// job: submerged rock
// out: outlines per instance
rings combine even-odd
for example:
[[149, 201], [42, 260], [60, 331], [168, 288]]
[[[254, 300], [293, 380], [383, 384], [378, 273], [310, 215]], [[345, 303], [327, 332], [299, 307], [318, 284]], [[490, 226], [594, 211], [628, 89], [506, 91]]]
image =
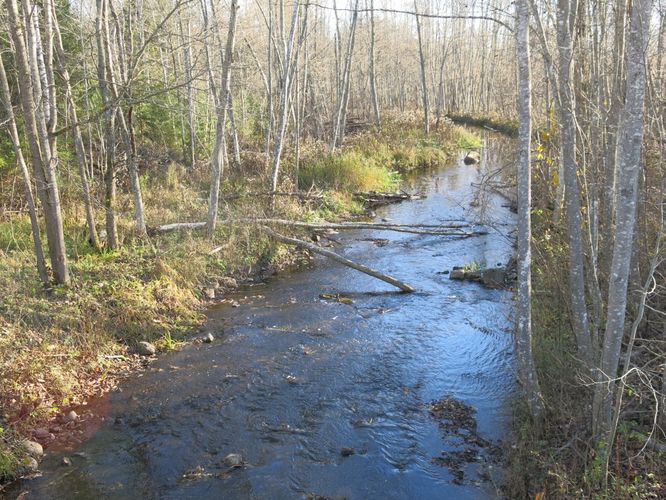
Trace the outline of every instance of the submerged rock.
[[355, 454], [355, 449], [351, 447], [343, 447], [340, 452], [341, 456], [346, 457], [348, 457]]
[[243, 458], [240, 454], [230, 453], [224, 458], [223, 463], [228, 467], [234, 468], [241, 467], [245, 464]]

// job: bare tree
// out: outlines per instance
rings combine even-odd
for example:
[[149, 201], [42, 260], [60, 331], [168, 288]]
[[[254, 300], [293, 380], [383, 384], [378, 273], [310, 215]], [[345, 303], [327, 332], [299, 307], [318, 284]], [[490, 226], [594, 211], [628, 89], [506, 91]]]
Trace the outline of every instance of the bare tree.
[[[28, 47], [36, 47], [37, 43], [34, 25], [31, 20], [20, 15], [16, 0], [4, 0], [7, 8], [11, 36], [14, 47], [14, 54], [18, 72], [18, 84], [22, 108], [35, 176], [37, 191], [44, 212], [50, 259], [55, 280], [59, 284], [68, 284], [70, 280], [64, 236], [59, 191], [56, 177], [57, 153], [51, 148], [55, 145], [49, 138], [47, 114], [55, 109], [42, 99], [35, 100], [35, 96], [41, 96], [49, 90], [41, 88], [43, 82], [40, 77], [39, 64], [35, 57], [36, 51], [28, 52]], [[22, 0], [23, 12], [33, 13], [34, 7], [28, 0]]]
[[224, 167], [224, 154], [226, 146], [225, 133], [229, 100], [231, 65], [232, 65], [236, 31], [236, 23], [238, 7], [238, 0], [231, 0], [229, 24], [223, 64], [220, 88], [220, 95], [217, 101], [216, 112], [217, 116], [216, 135], [215, 144], [211, 161], [211, 183], [208, 204], [207, 231], [209, 238], [214, 235], [218, 212], [218, 202], [221, 178]]
[[543, 416], [543, 404], [532, 352], [531, 285], [531, 109], [531, 84], [529, 34], [529, 21], [530, 15], [527, 0], [516, 0], [516, 51], [518, 67], [518, 95], [517, 108], [519, 120], [518, 159], [518, 248], [517, 256], [518, 266], [518, 285], [516, 351], [522, 383], [525, 389], [528, 404], [532, 416], [538, 420]]
[[627, 48], [627, 84], [624, 107], [622, 111], [616, 149], [617, 174], [616, 225], [609, 284], [605, 333], [599, 373], [594, 396], [593, 421], [595, 434], [604, 446], [610, 446], [608, 433], [611, 429], [614, 387], [622, 348], [622, 341], [624, 336], [629, 276], [631, 266], [636, 219], [639, 179], [641, 168], [641, 155], [644, 127], [644, 105], [646, 85], [646, 53], [653, 0], [636, 0], [633, 4]]
[[14, 151], [23, 179], [25, 193], [30, 219], [38, 273], [43, 284], [48, 285], [49, 281], [41, 240], [37, 211], [31, 187], [32, 182], [29, 170], [24, 158], [21, 147], [20, 138], [18, 131], [11, 101], [11, 95], [2, 57], [0, 55], [0, 101], [7, 114], [6, 122], [9, 135]]
[[288, 100], [291, 82], [292, 60], [292, 55], [300, 5], [299, 0], [295, 0], [293, 10], [290, 31], [284, 58], [281, 82], [280, 107], [280, 113], [278, 121], [278, 126], [273, 155], [273, 164], [271, 180], [271, 187], [272, 191], [277, 191], [278, 178], [284, 139], [287, 123], [289, 108]]
[[421, 76], [422, 98], [424, 117], [424, 130], [427, 135], [430, 131], [429, 104], [428, 89], [426, 70], [426, 62], [423, 44], [423, 36], [420, 16], [419, 15], [417, 0], [414, 0], [415, 17], [417, 30]]

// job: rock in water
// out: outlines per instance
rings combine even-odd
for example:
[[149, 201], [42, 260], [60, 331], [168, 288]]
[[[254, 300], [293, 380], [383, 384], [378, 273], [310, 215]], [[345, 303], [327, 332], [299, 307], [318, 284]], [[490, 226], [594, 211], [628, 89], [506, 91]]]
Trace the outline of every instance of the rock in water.
[[464, 161], [465, 165], [471, 165], [475, 164], [479, 162], [481, 158], [479, 153], [475, 151], [473, 151], [468, 153], [465, 157], [463, 161]]
[[214, 337], [211, 333], [207, 333], [203, 340], [206, 343], [211, 343], [214, 341]]
[[355, 454], [355, 449], [350, 447], [343, 447], [341, 450], [341, 456], [346, 457], [348, 457]]
[[43, 447], [38, 443], [34, 441], [26, 440], [23, 443], [23, 447], [28, 454], [32, 457], [41, 457], [43, 454]]
[[493, 268], [489, 269], [485, 269], [482, 273], [482, 280], [484, 285], [491, 288], [500, 288], [504, 286], [506, 271], [502, 268]]
[[454, 268], [449, 274], [449, 278], [453, 280], [464, 280], [465, 278], [465, 271], [462, 269], [458, 268]]
[[156, 349], [154, 345], [148, 342], [139, 342], [136, 349], [137, 353], [143, 356], [151, 356], [155, 354], [156, 353]]
[[230, 453], [225, 457], [223, 461], [226, 466], [233, 468], [242, 467], [244, 463], [243, 458], [240, 454]]

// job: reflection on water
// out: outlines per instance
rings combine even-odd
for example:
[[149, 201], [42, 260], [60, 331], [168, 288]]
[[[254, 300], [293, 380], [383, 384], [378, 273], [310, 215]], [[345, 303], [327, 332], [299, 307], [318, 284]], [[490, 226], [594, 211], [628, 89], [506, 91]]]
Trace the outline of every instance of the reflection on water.
[[[161, 358], [144, 376], [132, 379], [110, 398], [111, 409], [107, 424], [77, 450], [86, 456], [72, 456], [72, 467], [60, 467], [62, 455], [52, 455], [44, 462], [45, 476], [24, 486], [30, 498], [303, 498], [310, 494], [352, 499], [445, 498], [495, 498], [498, 477], [492, 457], [479, 448], [470, 463], [464, 465], [464, 480], [458, 485], [449, 469], [432, 461], [444, 451], [462, 450], [467, 444], [454, 435], [447, 436], [428, 413], [429, 402], [447, 395], [476, 408], [477, 432], [483, 439], [496, 443], [507, 433], [509, 413], [507, 405], [515, 388], [509, 319], [511, 296], [507, 291], [485, 289], [472, 283], [450, 281], [441, 271], [475, 261], [489, 266], [507, 262], [512, 248], [506, 235], [515, 221], [500, 197], [491, 196], [484, 212], [494, 228], [487, 236], [458, 240], [443, 237], [380, 232], [344, 234], [340, 249], [347, 257], [388, 273], [419, 288], [416, 294], [400, 294], [384, 283], [328, 261], [318, 260], [314, 269], [282, 276], [264, 285], [244, 290], [234, 296], [241, 307], [222, 305], [211, 310], [207, 329], [217, 337], [214, 343], [192, 345]], [[475, 196], [470, 186], [482, 172], [507, 160], [500, 139], [489, 139], [488, 159], [479, 166], [456, 165], [410, 184], [407, 189], [427, 193], [425, 199], [384, 208], [377, 215], [395, 222], [426, 223], [454, 219], [477, 222], [482, 207], [469, 207]], [[228, 453], [240, 453], [248, 465], [231, 471], [222, 461]], [[320, 293], [349, 293], [352, 305], [320, 299]], [[380, 248], [367, 239], [375, 236], [390, 240]]]

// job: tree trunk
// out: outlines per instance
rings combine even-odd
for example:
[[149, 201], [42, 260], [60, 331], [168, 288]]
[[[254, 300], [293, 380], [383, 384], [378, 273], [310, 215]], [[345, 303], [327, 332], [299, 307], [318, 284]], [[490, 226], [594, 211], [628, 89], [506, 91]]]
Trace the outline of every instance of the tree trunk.
[[614, 389], [624, 334], [628, 287], [637, 210], [637, 196], [641, 163], [641, 154], [644, 126], [644, 106], [646, 83], [646, 52], [652, 8], [652, 0], [635, 0], [632, 8], [629, 37], [627, 45], [627, 88], [617, 136], [616, 157], [617, 168], [616, 231], [613, 248], [607, 306], [607, 315], [600, 369], [595, 388], [593, 411], [593, 429], [599, 443], [605, 446], [604, 453], [608, 455], [609, 435], [611, 427]]
[[217, 120], [215, 145], [211, 162], [212, 173], [208, 204], [207, 233], [210, 238], [214, 235], [217, 218], [220, 183], [224, 167], [224, 151], [226, 146], [225, 133], [228, 99], [230, 88], [230, 76], [233, 57], [236, 29], [236, 22], [238, 6], [238, 0], [231, 0], [229, 25], [224, 58], [219, 98], [217, 108]]
[[375, 62], [375, 28], [374, 5], [374, 0], [370, 0], [370, 54], [369, 71], [371, 96], [375, 120], [375, 124], [379, 127], [381, 127], [381, 117], [377, 91], [376, 71]]
[[578, 352], [587, 369], [591, 368], [593, 352], [590, 337], [586, 305], [584, 261], [581, 212], [580, 189], [576, 159], [576, 114], [571, 79], [571, 73], [573, 45], [572, 35], [576, 19], [575, 0], [558, 0], [557, 14], [558, 18], [558, 28], [557, 35], [559, 51], [559, 85], [560, 159], [564, 178], [559, 180], [565, 185], [565, 206], [569, 247], [569, 280], [574, 331], [577, 340]]
[[331, 152], [335, 150], [337, 146], [343, 142], [345, 133], [344, 126], [346, 119], [348, 97], [350, 85], [351, 73], [356, 27], [358, 15], [358, 0], [356, 0], [352, 18], [344, 69], [340, 84], [338, 103], [331, 145]]
[[3, 62], [0, 55], [0, 101], [7, 114], [7, 127], [10, 138], [23, 179], [26, 199], [28, 207], [36, 259], [36, 264], [39, 276], [44, 285], [48, 285], [49, 279], [44, 256], [40, 233], [37, 211], [32, 192], [30, 174], [21, 149], [20, 138], [18, 131], [11, 101], [11, 95]]
[[282, 82], [280, 105], [280, 113], [273, 155], [273, 164], [271, 180], [271, 186], [273, 192], [277, 190], [279, 171], [288, 114], [288, 102], [290, 86], [291, 61], [300, 4], [300, 0], [295, 0], [294, 5], [289, 36], [283, 63]]
[[65, 89], [65, 93], [66, 103], [72, 123], [72, 130], [76, 156], [84, 203], [90, 243], [93, 248], [99, 248], [99, 241], [94, 216], [94, 210], [88, 181], [86, 153], [85, 148], [75, 104], [72, 94], [70, 82], [70, 76], [66, 66], [66, 55], [63, 47], [62, 38], [54, 6], [53, 23], [56, 46], [57, 57], [61, 75]]
[[424, 112], [424, 131], [427, 136], [430, 131], [429, 104], [426, 70], [426, 63], [423, 45], [423, 37], [420, 16], [419, 16], [417, 0], [414, 0], [415, 17], [416, 21], [418, 39], [420, 67], [421, 73], [422, 97], [422, 101]]
[[[31, 156], [37, 186], [37, 190], [44, 212], [50, 260], [56, 284], [68, 284], [70, 280], [67, 261], [59, 194], [56, 175], [57, 156], [55, 151], [51, 149], [45, 112], [44, 100], [35, 101], [34, 96], [47, 91], [42, 88], [35, 58], [29, 56], [27, 47], [35, 46], [35, 33], [31, 23], [20, 17], [16, 0], [4, 0], [7, 7], [11, 35], [15, 51], [15, 60], [17, 65], [19, 90], [24, 118], [26, 125], [26, 132], [30, 146]], [[32, 7], [24, 0], [23, 10], [32, 13]]]
[[115, 213], [116, 203], [115, 156], [115, 125], [116, 107], [111, 98], [111, 93], [109, 88], [112, 83], [112, 76], [108, 71], [107, 59], [110, 57], [108, 25], [108, 9], [107, 0], [96, 0], [96, 37], [98, 57], [98, 83], [104, 109], [102, 124], [104, 139], [104, 150], [105, 170], [104, 174], [105, 186], [105, 221], [108, 246], [113, 249], [118, 248], [117, 222]]
[[543, 404], [532, 352], [531, 305], [531, 132], [531, 84], [529, 34], [529, 8], [526, 0], [516, 0], [516, 48], [518, 71], [518, 91], [517, 110], [519, 121], [518, 158], [518, 245], [517, 257], [518, 263], [518, 284], [516, 350], [521, 380], [524, 387], [529, 408], [534, 420], [540, 420], [543, 413]]

